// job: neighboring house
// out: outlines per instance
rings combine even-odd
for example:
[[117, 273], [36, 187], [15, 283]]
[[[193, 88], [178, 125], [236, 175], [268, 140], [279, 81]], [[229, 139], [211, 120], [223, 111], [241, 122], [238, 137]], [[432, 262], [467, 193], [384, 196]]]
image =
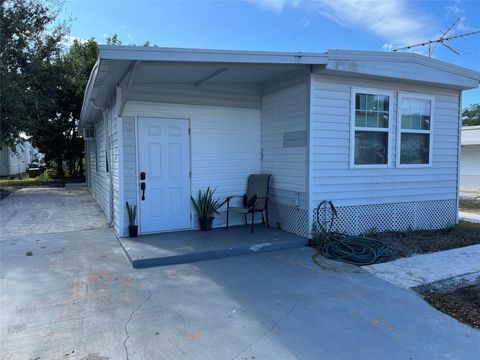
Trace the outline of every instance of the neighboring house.
[[[211, 185], [220, 198], [245, 192], [248, 174], [271, 173], [270, 223], [302, 236], [308, 236], [315, 221], [315, 211], [321, 200], [332, 200], [338, 209], [339, 218], [335, 229], [351, 233], [372, 231], [443, 228], [456, 223], [459, 181], [458, 166], [460, 134], [461, 91], [479, 87], [480, 73], [413, 53], [350, 51], [330, 50], [324, 53], [295, 53], [100, 46], [98, 59], [88, 83], [81, 115], [81, 126], [96, 134], [86, 142], [88, 185], [120, 236], [127, 235], [128, 220], [124, 203], [138, 204], [139, 230], [141, 234], [197, 228], [198, 224], [189, 196]], [[214, 226], [225, 226], [225, 210], [215, 219]], [[146, 178], [145, 201], [140, 188], [142, 172]], [[240, 217], [233, 222], [244, 223]]]
[[460, 186], [462, 191], [475, 191], [480, 193], [480, 126], [462, 127], [461, 152], [461, 184]]
[[21, 141], [16, 144], [14, 149], [4, 145], [0, 147], [0, 176], [11, 176], [19, 174], [26, 173], [28, 166], [33, 160], [34, 156], [38, 154], [38, 151], [34, 148], [30, 142], [26, 141]]

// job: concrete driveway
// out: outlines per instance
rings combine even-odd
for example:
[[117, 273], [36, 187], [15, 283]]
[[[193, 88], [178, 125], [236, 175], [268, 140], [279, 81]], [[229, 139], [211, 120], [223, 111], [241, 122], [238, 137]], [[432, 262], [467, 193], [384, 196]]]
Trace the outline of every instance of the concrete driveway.
[[249, 359], [477, 359], [480, 352], [480, 332], [458, 322], [432, 308], [413, 292], [393, 286], [371, 274], [348, 267], [339, 272], [323, 270], [312, 263], [310, 249], [293, 250], [208, 261], [185, 265], [137, 270], [131, 268], [111, 230], [105, 227], [91, 230], [9, 236], [1, 240], [0, 307], [0, 359], [143, 359]]
[[105, 225], [106, 219], [102, 211], [83, 184], [68, 185], [64, 188], [27, 188], [16, 191], [0, 202], [0, 238], [22, 235], [61, 232], [98, 228]]

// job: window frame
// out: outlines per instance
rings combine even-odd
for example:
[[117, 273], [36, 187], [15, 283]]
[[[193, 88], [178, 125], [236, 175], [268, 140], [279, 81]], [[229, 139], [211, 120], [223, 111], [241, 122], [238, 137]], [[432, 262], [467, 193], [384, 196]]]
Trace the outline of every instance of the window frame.
[[[351, 169], [367, 169], [388, 168], [392, 168], [392, 125], [394, 121], [394, 103], [393, 105], [394, 97], [394, 91], [380, 88], [351, 87], [350, 114], [350, 154], [349, 159]], [[358, 93], [365, 94], [385, 96], [389, 96], [389, 107], [388, 111], [389, 115], [388, 128], [357, 127], [355, 126], [356, 120], [355, 116], [356, 110], [356, 96]], [[387, 164], [355, 164], [355, 131], [385, 132], [388, 136], [387, 147]]]
[[[405, 92], [398, 92], [397, 107], [397, 123], [396, 146], [396, 168], [425, 168], [432, 167], [433, 153], [433, 139], [434, 131], [433, 133], [435, 118], [434, 120], [435, 96], [423, 93]], [[430, 130], [414, 129], [402, 129], [401, 109], [402, 103], [404, 98], [411, 98], [430, 101]], [[402, 133], [423, 134], [429, 134], [429, 161], [425, 164], [401, 164], [401, 137]]]

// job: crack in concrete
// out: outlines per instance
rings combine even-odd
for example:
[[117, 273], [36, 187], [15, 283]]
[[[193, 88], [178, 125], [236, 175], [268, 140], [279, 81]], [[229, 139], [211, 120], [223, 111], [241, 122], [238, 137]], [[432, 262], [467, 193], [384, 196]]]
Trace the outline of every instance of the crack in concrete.
[[[277, 323], [270, 328], [270, 329], [265, 332], [249, 345], [247, 346], [235, 355], [232, 359], [232, 360], [236, 359], [246, 351], [252, 347], [262, 339], [283, 323], [284, 320], [282, 320]], [[293, 305], [286, 314], [285, 316], [288, 317], [293, 311], [299, 303], [298, 301], [293, 304]]]
[[150, 290], [147, 289], [148, 295], [145, 300], [134, 309], [130, 314], [129, 318], [125, 324], [124, 328], [126, 337], [123, 343], [125, 350], [126, 355], [126, 359], [129, 360], [129, 354], [128, 349], [127, 342], [130, 336], [129, 332], [128, 331], [128, 326], [131, 321], [132, 320], [135, 313], [140, 310], [141, 307], [151, 299], [151, 294]]

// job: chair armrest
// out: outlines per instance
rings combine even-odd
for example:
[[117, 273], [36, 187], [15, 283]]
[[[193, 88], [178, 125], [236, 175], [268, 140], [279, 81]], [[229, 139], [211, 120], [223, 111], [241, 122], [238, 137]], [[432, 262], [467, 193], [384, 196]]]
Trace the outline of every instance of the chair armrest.
[[246, 195], [234, 195], [232, 196], [228, 196], [226, 199], [227, 206], [227, 210], [228, 210], [230, 202], [230, 200], [237, 197], [240, 198], [242, 198]]

